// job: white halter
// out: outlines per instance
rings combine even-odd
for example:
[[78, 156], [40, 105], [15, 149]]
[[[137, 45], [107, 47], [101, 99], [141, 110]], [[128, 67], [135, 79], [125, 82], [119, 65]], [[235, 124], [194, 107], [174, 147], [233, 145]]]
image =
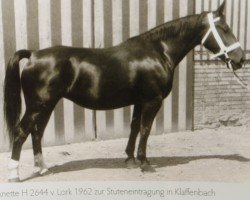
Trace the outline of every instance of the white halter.
[[246, 83], [244, 83], [242, 79], [237, 75], [233, 69], [231, 62], [233, 62], [232, 61], [229, 56], [228, 53], [236, 49], [241, 47], [240, 43], [238, 42], [235, 43], [227, 47], [222, 40], [215, 26], [215, 22], [219, 21], [220, 19], [220, 17], [218, 17], [214, 19], [213, 17], [213, 13], [208, 13], [208, 15], [207, 15], [210, 28], [209, 28], [207, 32], [203, 38], [201, 42], [202, 45], [205, 45], [204, 44], [211, 33], [212, 33], [216, 41], [220, 48], [220, 52], [212, 56], [212, 59], [216, 58], [222, 55], [224, 55], [226, 59], [226, 63], [227, 63], [229, 69], [233, 72], [234, 76], [238, 82], [243, 87], [247, 89], [249, 89], [249, 88]]
[[220, 56], [223, 55], [227, 58], [225, 59], [229, 59], [228, 53], [240, 47], [240, 43], [238, 42], [237, 42], [233, 44], [228, 47], [226, 47], [219, 34], [215, 26], [215, 22], [216, 22], [220, 20], [220, 17], [213, 19], [213, 13], [208, 13], [207, 18], [208, 16], [208, 20], [210, 27], [209, 29], [203, 38], [201, 42], [201, 43], [203, 46], [207, 39], [210, 34], [211, 33], [212, 33], [216, 41], [220, 48], [220, 52], [214, 55], [212, 58], [215, 58]]

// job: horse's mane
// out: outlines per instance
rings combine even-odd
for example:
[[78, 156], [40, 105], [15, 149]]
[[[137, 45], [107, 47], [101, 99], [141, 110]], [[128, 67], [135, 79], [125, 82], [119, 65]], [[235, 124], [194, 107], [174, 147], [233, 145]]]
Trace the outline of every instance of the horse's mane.
[[151, 40], [164, 39], [168, 38], [177, 37], [178, 35], [182, 35], [182, 33], [184, 33], [188, 30], [197, 26], [197, 25], [200, 21], [200, 18], [204, 15], [191, 15], [189, 16], [180, 18], [160, 25], [150, 30], [132, 38], [131, 39], [131, 40], [141, 38], [144, 40]]

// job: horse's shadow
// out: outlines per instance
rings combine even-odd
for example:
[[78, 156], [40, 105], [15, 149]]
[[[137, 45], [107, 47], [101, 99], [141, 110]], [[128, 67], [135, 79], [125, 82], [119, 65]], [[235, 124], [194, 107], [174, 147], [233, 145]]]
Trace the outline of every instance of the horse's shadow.
[[[67, 172], [84, 170], [92, 168], [113, 169], [121, 168], [125, 168], [126, 166], [124, 160], [124, 158], [98, 158], [96, 159], [92, 159], [80, 160], [72, 161], [65, 163], [61, 165], [57, 165], [50, 168], [49, 169], [49, 173], [56, 174], [56, 173]], [[167, 157], [149, 157], [150, 162], [156, 169], [158, 168], [174, 166], [186, 164], [192, 161], [206, 159], [215, 159], [228, 160], [242, 162], [250, 162], [250, 159], [237, 154], [234, 154], [230, 155], [209, 155], [199, 156]], [[34, 175], [32, 176], [27, 178], [22, 180], [22, 181], [26, 181], [34, 178], [38, 176], [39, 175]]]

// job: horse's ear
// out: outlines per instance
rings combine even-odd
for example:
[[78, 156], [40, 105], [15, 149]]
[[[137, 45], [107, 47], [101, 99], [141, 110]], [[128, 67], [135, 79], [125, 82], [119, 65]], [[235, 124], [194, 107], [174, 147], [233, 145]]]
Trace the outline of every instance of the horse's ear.
[[217, 10], [217, 11], [220, 16], [225, 14], [225, 8], [226, 0], [224, 0], [224, 1]]

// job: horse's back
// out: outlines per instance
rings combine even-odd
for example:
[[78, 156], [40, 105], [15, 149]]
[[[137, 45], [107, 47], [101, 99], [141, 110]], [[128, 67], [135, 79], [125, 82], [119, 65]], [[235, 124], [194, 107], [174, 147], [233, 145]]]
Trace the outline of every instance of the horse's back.
[[161, 60], [151, 50], [150, 54], [145, 47], [136, 43], [130, 42], [110, 48], [99, 49], [83, 48], [77, 48], [61, 46], [49, 48], [33, 52], [29, 62], [24, 71], [22, 77], [24, 88], [27, 94], [31, 91], [42, 100], [56, 99], [62, 97], [68, 98], [78, 104], [88, 108], [97, 109], [111, 109], [125, 106], [133, 104], [146, 98], [151, 98], [162, 93], [162, 86], [166, 84], [168, 73], [163, 69]]

